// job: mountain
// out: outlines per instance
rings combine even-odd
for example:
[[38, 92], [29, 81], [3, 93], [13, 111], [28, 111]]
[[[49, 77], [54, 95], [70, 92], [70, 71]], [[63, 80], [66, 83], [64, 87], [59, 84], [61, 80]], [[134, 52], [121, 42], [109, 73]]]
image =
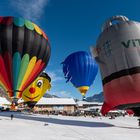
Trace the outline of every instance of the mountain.
[[58, 96], [49, 94], [50, 93], [46, 93], [43, 97], [48, 98], [60, 98]]
[[96, 94], [94, 95], [86, 98], [86, 101], [91, 102], [103, 102], [104, 100], [103, 92], [102, 92], [98, 94]]

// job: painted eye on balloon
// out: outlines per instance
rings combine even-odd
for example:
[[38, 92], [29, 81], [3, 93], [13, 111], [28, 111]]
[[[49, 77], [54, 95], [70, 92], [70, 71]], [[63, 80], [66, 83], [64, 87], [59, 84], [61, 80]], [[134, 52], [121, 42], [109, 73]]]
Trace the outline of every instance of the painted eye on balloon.
[[41, 88], [43, 84], [43, 80], [38, 80], [36, 86], [37, 84], [37, 87]]

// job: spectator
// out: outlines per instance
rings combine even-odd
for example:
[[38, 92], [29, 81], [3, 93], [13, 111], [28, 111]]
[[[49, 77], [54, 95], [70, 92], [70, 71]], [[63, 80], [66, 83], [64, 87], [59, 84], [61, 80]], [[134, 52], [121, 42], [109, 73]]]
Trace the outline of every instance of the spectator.
[[13, 120], [14, 115], [12, 113], [11, 116], [11, 120]]

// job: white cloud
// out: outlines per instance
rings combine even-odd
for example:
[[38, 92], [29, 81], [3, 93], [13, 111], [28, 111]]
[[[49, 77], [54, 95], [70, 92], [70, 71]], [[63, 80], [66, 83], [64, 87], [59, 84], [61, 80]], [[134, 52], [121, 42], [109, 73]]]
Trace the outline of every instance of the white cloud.
[[55, 95], [59, 97], [64, 97], [65, 98], [72, 97], [71, 93], [66, 91], [59, 91], [55, 92], [49, 94]]
[[58, 81], [63, 80], [63, 77], [60, 77], [57, 73], [53, 72], [47, 71], [48, 74], [51, 78], [52, 83]]
[[41, 16], [43, 13], [45, 6], [47, 6], [50, 0], [12, 0], [11, 3], [12, 6], [18, 11], [20, 15], [27, 19], [29, 19], [33, 21], [37, 21]]

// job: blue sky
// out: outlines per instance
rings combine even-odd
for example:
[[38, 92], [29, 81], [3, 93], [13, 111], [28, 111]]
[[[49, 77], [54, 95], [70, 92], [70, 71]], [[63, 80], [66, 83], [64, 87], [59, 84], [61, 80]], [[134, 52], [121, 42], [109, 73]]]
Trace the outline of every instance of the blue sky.
[[[52, 78], [52, 88], [50, 92], [51, 94], [55, 94], [62, 97], [70, 97], [81, 98], [80, 93], [75, 89], [71, 83], [66, 83], [62, 71], [62, 67], [60, 64], [70, 53], [81, 50], [85, 51], [89, 51], [90, 46], [94, 46], [99, 35], [101, 31], [101, 27], [105, 20], [114, 15], [126, 15], [129, 19], [133, 20], [140, 21], [140, 7], [139, 9], [140, 1], [138, 0], [0, 0], [0, 15], [3, 16], [9, 15], [16, 16], [20, 16], [28, 19], [34, 22], [40, 26], [45, 32], [48, 36], [50, 40], [52, 52], [49, 64], [46, 69]], [[87, 96], [91, 96], [102, 91], [102, 86], [100, 74], [100, 70], [93, 84], [90, 88], [91, 89], [87, 92]]]

